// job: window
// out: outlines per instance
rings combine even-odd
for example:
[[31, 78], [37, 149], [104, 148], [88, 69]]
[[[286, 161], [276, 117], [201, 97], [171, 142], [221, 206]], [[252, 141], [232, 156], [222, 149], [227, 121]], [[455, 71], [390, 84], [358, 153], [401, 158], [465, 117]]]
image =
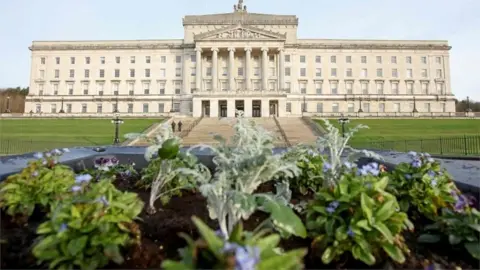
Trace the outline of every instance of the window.
[[322, 69], [320, 68], [316, 68], [316, 77], [321, 77], [322, 75]]
[[291, 76], [291, 68], [290, 67], [286, 67], [285, 70], [285, 76], [287, 77]]
[[349, 82], [347, 82], [346, 85], [346, 90], [347, 94], [348, 94], [352, 95], [353, 93], [353, 83]]
[[305, 82], [300, 82], [299, 86], [301, 93], [302, 94], [306, 94], [307, 90], [307, 83]]
[[176, 102], [174, 103], [173, 104], [173, 111], [176, 112], [180, 111], [180, 103]]
[[[73, 90], [74, 92], [73, 87], [73, 83], [68, 83], [67, 87], [68, 89], [68, 93], [69, 95], [73, 95]], [[58, 89], [58, 84], [54, 84], [54, 90], [57, 89]]]
[[182, 56], [178, 56], [178, 54], [175, 59], [176, 64], [177, 63], [181, 63], [182, 61]]
[[315, 59], [316, 64], [317, 63], [321, 63], [321, 56], [316, 56]]
[[51, 113], [56, 113], [57, 112], [57, 108], [56, 104], [51, 104]]
[[86, 64], [90, 64], [90, 57], [85, 57], [85, 62]]
[[412, 59], [411, 56], [407, 56], [406, 58], [406, 62], [407, 64], [411, 64], [412, 63]]
[[260, 76], [260, 68], [258, 67], [254, 67], [254, 76]]
[[161, 64], [162, 63], [166, 63], [166, 56], [161, 56], [160, 59]]
[[181, 93], [182, 83], [178, 81], [176, 81], [174, 85], [175, 89], [175, 94], [177, 94], [177, 95]]
[[159, 103], [158, 106], [158, 112], [163, 113], [165, 112], [165, 108], [164, 103]]
[[196, 76], [196, 69], [197, 68], [193, 67], [191, 69], [190, 67], [190, 72], [191, 76]]
[[406, 77], [408, 78], [412, 78], [413, 76], [413, 70], [411, 69], [407, 69], [407, 72]]
[[226, 67], [222, 67], [222, 76], [227, 76], [228, 74], [228, 68]]
[[383, 77], [383, 71], [380, 67], [378, 70], [377, 68], [376, 74], [377, 72], [377, 77]]
[[441, 106], [441, 108], [442, 112], [446, 112], [446, 103], [442, 103]]
[[377, 83], [377, 93], [378, 95], [382, 95], [384, 94], [384, 90], [383, 83]]
[[101, 64], [105, 64], [105, 57], [100, 57], [100, 62]]
[[129, 113], [133, 113], [133, 105], [134, 104], [130, 103], [126, 106], [128, 106], [127, 111]]
[[397, 78], [398, 76], [398, 70], [396, 69], [392, 69], [392, 77]]
[[290, 61], [290, 55], [285, 55], [284, 59], [286, 63], [289, 63]]
[[148, 64], [152, 63], [151, 62], [151, 57], [150, 56], [146, 56], [145, 58], [145, 62]]
[[161, 70], [160, 68], [160, 74], [159, 74], [161, 78], [165, 78], [166, 76], [166, 69], [162, 68]]
[[102, 113], [103, 109], [102, 104], [97, 104], [97, 113]]
[[133, 82], [129, 82], [128, 85], [129, 95], [132, 96], [134, 95], [134, 84]]
[[81, 107], [82, 107], [81, 112], [83, 113], [87, 113], [87, 104], [82, 104]]
[[336, 63], [336, 56], [331, 56], [330, 61], [332, 63]]
[[397, 62], [397, 57], [396, 56], [392, 56], [391, 58], [391, 62], [392, 64], [396, 64]]
[[431, 112], [431, 104], [430, 103], [425, 103], [424, 105], [426, 113], [427, 112]]
[[117, 104], [113, 103], [115, 104], [112, 104], [112, 112], [115, 112], [113, 113], [118, 112], [118, 109]]
[[144, 83], [143, 84], [144, 94], [147, 95], [151, 94], [150, 93], [150, 83], [146, 82]]
[[352, 77], [353, 73], [351, 68], [347, 68], [346, 71], [346, 77]]
[[56, 57], [56, 63], [57, 65], [60, 64], [60, 57]]
[[164, 95], [165, 93], [165, 82], [160, 82], [158, 83], [159, 85], [159, 91], [160, 95]]
[[177, 77], [181, 77], [181, 68], [176, 68], [175, 71], [175, 76]]
[[273, 55], [270, 55], [269, 58], [269, 62], [273, 63], [275, 59]]
[[437, 64], [441, 64], [441, 57], [436, 56], [438, 57], [436, 57], [436, 62]]
[[362, 104], [363, 108], [362, 108], [364, 112], [370, 112], [370, 103], [364, 103]]
[[350, 56], [346, 56], [346, 63], [352, 63], [352, 57]]
[[99, 72], [99, 76], [100, 78], [104, 78], [105, 72], [105, 70], [104, 69], [100, 69]]
[[44, 79], [45, 75], [45, 70], [40, 70], [39, 73], [39, 77], [42, 79]]
[[443, 95], [444, 94], [443, 85], [442, 83], [437, 83], [436, 86], [437, 94]]
[[355, 107], [353, 103], [348, 103], [347, 108], [347, 112], [352, 113], [356, 112], [355, 111]]
[[135, 69], [130, 69], [130, 77], [133, 78], [135, 77]]
[[382, 57], [380, 56], [376, 56], [376, 63], [381, 64], [382, 62]]
[[368, 76], [368, 70], [366, 69], [362, 69], [361, 72], [361, 77], [363, 78], [367, 78]]
[[85, 78], [89, 78], [90, 76], [89, 75], [90, 73], [88, 69], [85, 69], [84, 72], [84, 76]]
[[364, 82], [362, 83], [361, 84], [362, 94], [367, 95], [369, 94], [368, 83]]
[[401, 110], [400, 103], [394, 103], [394, 112], [401, 112]]
[[300, 57], [300, 63], [306, 63], [306, 56], [302, 55]]
[[318, 95], [322, 95], [322, 82], [315, 82], [316, 94]]
[[75, 57], [70, 57], [70, 60], [71, 64], [75, 64]]
[[269, 69], [269, 73], [270, 77], [274, 77], [276, 72], [275, 73], [275, 68], [274, 67], [270, 67]]
[[150, 69], [145, 69], [145, 77], [148, 78], [150, 77]]
[[191, 82], [190, 86], [190, 90], [193, 91], [195, 88], [196, 90], [196, 82]]
[[115, 58], [115, 62], [118, 64], [120, 64], [121, 60], [120, 62], [121, 58], [118, 56], [116, 57]]
[[316, 105], [316, 109], [317, 113], [323, 113], [323, 103], [317, 103]]
[[120, 70], [119, 69], [115, 69], [114, 72], [114, 76], [115, 78], [119, 78], [120, 76]]
[[69, 77], [72, 78], [76, 77], [75, 76], [75, 70], [71, 69], [70, 69], [69, 73]]
[[67, 108], [66, 112], [69, 113], [73, 112], [72, 111], [72, 104], [66, 104], [66, 108]]
[[332, 77], [336, 77], [337, 75], [337, 69], [335, 68], [331, 68], [331, 75]]
[[330, 85], [331, 90], [331, 94], [336, 95], [338, 94], [338, 83], [336, 82], [331, 82]]
[[190, 55], [190, 60], [192, 63], [196, 63], [196, 55], [192, 54], [194, 55]]
[[361, 56], [361, 62], [362, 64], [366, 64], [367, 62], [367, 57], [365, 56]]
[[83, 93], [84, 95], [88, 95], [89, 91], [88, 89], [89, 87], [88, 83], [83, 83]]
[[41, 113], [41, 104], [36, 104], [36, 113]]
[[421, 71], [421, 75], [423, 78], [427, 78], [427, 69], [422, 69]]
[[205, 87], [205, 88], [207, 91], [211, 91], [212, 89], [212, 82], [211, 81], [207, 81]]
[[301, 77], [305, 77], [306, 75], [306, 68], [300, 68], [300, 75]]
[[407, 94], [411, 95], [415, 94], [414, 93], [413, 83], [407, 83]]
[[291, 113], [291, 104], [292, 103], [288, 102], [286, 104], [286, 112]]
[[[53, 83], [53, 87], [54, 93], [52, 94], [57, 95], [58, 95], [58, 92], [59, 86], [56, 82], [54, 85]], [[72, 84], [72, 88], [73, 90], [73, 86]]]
[[212, 76], [212, 68], [211, 67], [207, 67], [206, 72], [206, 76]]
[[131, 56], [130, 59], [130, 63], [133, 64], [135, 63], [135, 56]]
[[275, 89], [275, 82], [270, 82], [269, 81], [268, 88], [270, 91], [274, 91]]
[[339, 112], [339, 104], [337, 103], [333, 103], [332, 106], [332, 112], [337, 113]]
[[143, 106], [143, 113], [148, 113], [149, 111], [149, 104], [148, 103], [144, 103]]
[[285, 88], [288, 94], [289, 93], [291, 92], [291, 82], [285, 82]]
[[54, 73], [54, 77], [57, 78], [59, 78], [59, 74], [60, 72], [57, 68]]
[[399, 95], [399, 91], [398, 84], [397, 82], [392, 82], [391, 85], [392, 94], [397, 95]]
[[437, 69], [436, 72], [436, 78], [443, 78], [442, 70], [441, 69]]
[[44, 93], [44, 85], [43, 84], [39, 84], [38, 87], [39, 91], [39, 95], [42, 96]]
[[422, 64], [427, 64], [427, 57], [426, 56], [422, 56], [421, 59]]
[[379, 103], [378, 111], [384, 113], [385, 111], [385, 103]]
[[102, 83], [97, 83], [97, 87], [98, 93], [99, 96], [103, 96], [104, 92], [104, 84]]
[[239, 67], [237, 70], [237, 76], [244, 76], [244, 72], [242, 71], [244, 71], [243, 67]]
[[118, 82], [114, 82], [112, 85], [112, 89], [113, 95], [114, 95], [118, 96], [119, 94], [119, 84]]
[[46, 61], [45, 57], [41, 57], [41, 63], [43, 66], [46, 62]]

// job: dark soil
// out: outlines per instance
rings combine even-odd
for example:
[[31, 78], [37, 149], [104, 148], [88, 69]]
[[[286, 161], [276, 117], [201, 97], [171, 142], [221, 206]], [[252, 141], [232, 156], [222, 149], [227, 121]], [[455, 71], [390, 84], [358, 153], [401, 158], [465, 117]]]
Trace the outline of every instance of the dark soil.
[[[162, 261], [166, 258], [179, 260], [178, 249], [185, 246], [185, 241], [177, 235], [182, 232], [189, 234], [194, 240], [198, 235], [190, 217], [194, 215], [200, 218], [213, 228], [217, 228], [217, 223], [209, 218], [205, 200], [199, 193], [188, 192], [179, 197], [172, 198], [168, 205], [162, 206], [159, 199], [156, 203], [157, 213], [149, 216], [144, 210], [141, 214], [138, 223], [142, 232], [142, 244], [125, 251], [125, 261], [122, 265], [110, 264], [105, 268], [110, 269], [159, 269]], [[27, 225], [23, 226], [13, 223], [10, 217], [1, 212], [1, 239], [7, 242], [1, 244], [1, 269], [44, 269], [49, 267], [45, 265], [36, 265], [36, 261], [30, 251], [36, 237], [35, 232], [36, 228], [44, 219], [44, 214], [36, 212], [29, 220]], [[433, 260], [445, 269], [453, 269], [458, 266], [464, 269], [479, 269], [479, 261], [472, 258], [463, 250], [456, 250], [446, 243], [428, 246], [416, 245], [417, 234], [415, 232], [404, 235], [410, 247], [411, 253], [407, 258], [407, 262], [402, 265], [391, 263], [391, 269], [423, 269]], [[371, 267], [358, 262], [348, 255], [331, 265], [322, 264], [320, 258], [322, 252], [318, 250], [319, 256], [315, 256], [316, 251], [310, 248], [310, 240], [293, 237], [282, 240], [281, 245], [286, 250], [309, 247], [309, 252], [305, 259], [305, 269], [377, 269], [384, 268], [386, 262], [381, 262], [377, 265]], [[116, 184], [119, 189], [136, 192], [147, 206], [150, 192], [142, 189], [134, 188], [130, 181], [118, 180]], [[255, 213], [250, 219], [244, 222], [244, 227], [248, 230], [253, 230], [268, 216], [263, 213]], [[259, 188], [262, 192], [273, 191], [273, 185], [265, 185]], [[294, 195], [293, 203], [297, 202], [302, 199]], [[419, 220], [417, 229], [421, 227], [423, 220]]]

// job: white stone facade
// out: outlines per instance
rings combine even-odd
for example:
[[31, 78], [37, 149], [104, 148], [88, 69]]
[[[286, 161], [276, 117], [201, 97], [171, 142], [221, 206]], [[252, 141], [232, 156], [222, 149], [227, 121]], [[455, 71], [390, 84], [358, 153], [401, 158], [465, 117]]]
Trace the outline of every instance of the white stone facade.
[[116, 110], [123, 114], [164, 115], [174, 114], [211, 117], [225, 116], [233, 117], [236, 109], [244, 110], [246, 116], [263, 117], [274, 115], [281, 117], [335, 113], [351, 114], [359, 112], [392, 115], [410, 115], [415, 108], [419, 113], [455, 113], [455, 105], [450, 83], [449, 46], [447, 41], [338, 40], [318, 39], [297, 39], [298, 18], [291, 15], [274, 15], [250, 13], [240, 2], [232, 13], [195, 16], [187, 16], [183, 19], [184, 40], [78, 41], [34, 41], [30, 49], [32, 53], [30, 92], [26, 102], [25, 112], [50, 114], [63, 112], [67, 115], [110, 114]]

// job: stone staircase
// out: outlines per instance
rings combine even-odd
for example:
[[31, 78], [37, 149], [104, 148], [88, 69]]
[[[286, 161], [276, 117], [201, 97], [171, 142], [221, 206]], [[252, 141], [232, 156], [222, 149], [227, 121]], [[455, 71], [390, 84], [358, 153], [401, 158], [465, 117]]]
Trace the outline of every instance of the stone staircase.
[[[148, 137], [152, 137], [161, 130], [162, 126], [162, 125], [166, 124], [171, 125], [172, 121], [173, 121], [177, 124], [176, 127], [175, 133], [177, 136], [181, 136], [182, 132], [178, 130], [178, 124], [181, 120], [182, 124], [182, 131], [184, 131], [189, 128], [189, 127], [195, 120], [195, 118], [187, 117], [180, 117], [178, 118], [171, 118], [165, 122], [159, 123], [146, 134]], [[129, 145], [130, 146], [146, 146], [150, 145], [150, 143], [144, 139], [133, 140]]]
[[301, 118], [294, 118], [291, 117], [287, 118], [277, 118], [280, 125], [285, 133], [286, 137], [291, 145], [295, 145], [300, 143], [304, 144], [309, 145], [315, 144], [317, 137]]

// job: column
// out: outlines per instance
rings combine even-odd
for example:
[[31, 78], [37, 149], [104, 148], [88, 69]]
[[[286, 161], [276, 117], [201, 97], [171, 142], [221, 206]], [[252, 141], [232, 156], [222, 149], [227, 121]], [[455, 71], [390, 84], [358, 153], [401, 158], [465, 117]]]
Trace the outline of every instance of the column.
[[219, 115], [219, 103], [218, 99], [210, 99], [210, 117], [218, 117]]
[[261, 117], [269, 117], [270, 115], [269, 100], [267, 98], [263, 98], [262, 100], [261, 98]]
[[284, 77], [285, 68], [284, 67], [284, 51], [283, 47], [278, 49], [279, 53], [279, 69], [278, 73], [279, 73], [278, 85], [279, 85], [278, 89], [280, 89], [280, 90], [285, 88]]
[[235, 117], [235, 99], [232, 98], [234, 97], [230, 97], [227, 101], [227, 117], [231, 118]]
[[183, 56], [183, 60], [182, 71], [183, 75], [182, 80], [183, 88], [182, 86], [183, 91], [182, 95], [190, 94], [189, 73], [189, 68], [188, 61], [190, 54], [186, 52], [185, 52]]
[[[247, 91], [251, 91], [252, 90], [251, 83], [251, 76], [250, 78], [251, 72], [251, 54], [252, 48], [248, 47], [244, 49], [246, 53], [245, 62], [245, 84]], [[251, 100], [250, 102], [250, 108], [251, 106]], [[250, 116], [251, 114], [251, 108], [250, 110]]]
[[203, 111], [202, 104], [202, 100], [199, 99], [199, 98], [195, 98], [192, 100], [193, 106], [193, 113], [192, 111], [193, 117], [200, 117], [202, 114], [202, 109]]
[[229, 54], [229, 60], [228, 64], [229, 68], [228, 72], [229, 78], [229, 91], [233, 91], [235, 90], [235, 86], [234, 73], [235, 75], [234, 68], [234, 63], [235, 59], [234, 58], [235, 48], [228, 48]]
[[268, 80], [267, 76], [268, 71], [267, 66], [268, 68], [268, 48], [263, 48], [261, 49], [262, 53], [262, 90], [265, 91], [268, 89]]
[[212, 89], [213, 91], [217, 91], [218, 85], [218, 72], [217, 68], [218, 64], [218, 53], [219, 49], [217, 48], [212, 48], [213, 55], [212, 56]]
[[244, 101], [244, 116], [247, 117], [252, 117], [252, 99], [250, 98], [245, 98]]
[[202, 62], [201, 64], [202, 58], [201, 59], [202, 49], [197, 47], [195, 50], [196, 52], [196, 87], [197, 91], [201, 91], [202, 73]]

